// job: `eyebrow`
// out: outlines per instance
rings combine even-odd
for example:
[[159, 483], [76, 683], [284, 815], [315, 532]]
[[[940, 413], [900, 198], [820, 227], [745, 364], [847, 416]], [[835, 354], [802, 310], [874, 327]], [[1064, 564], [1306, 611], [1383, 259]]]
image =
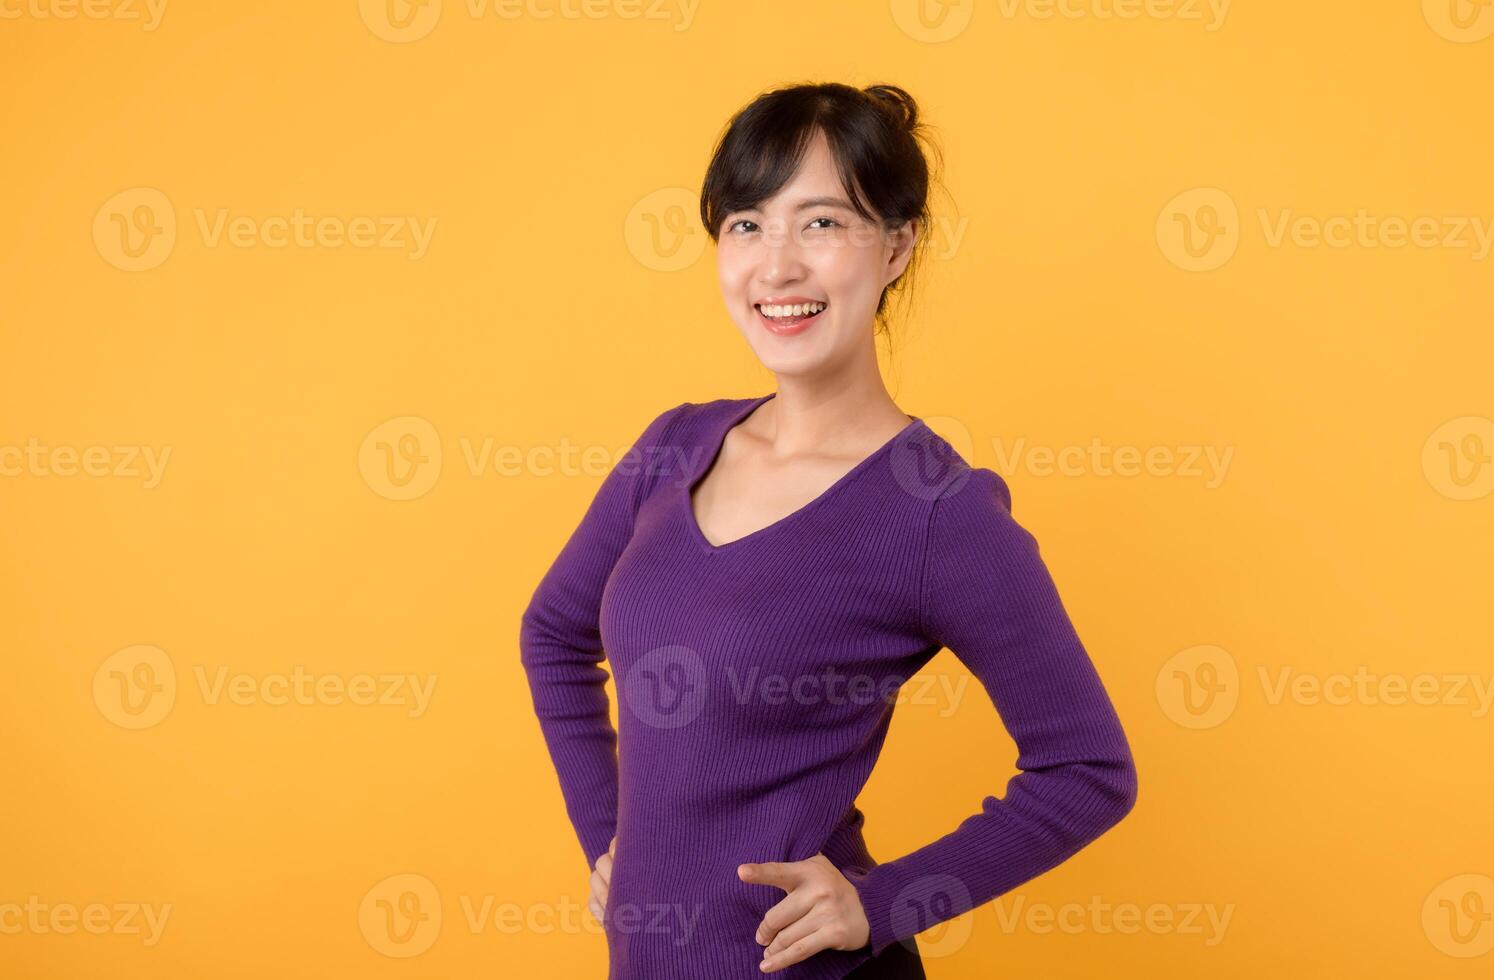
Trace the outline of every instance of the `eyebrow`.
[[854, 210], [848, 202], [841, 198], [832, 196], [822, 196], [802, 200], [796, 205], [796, 210], [800, 211], [815, 207], [826, 206], [838, 207], [847, 210]]
[[[856, 210], [844, 198], [832, 196], [820, 196], [800, 200], [795, 207], [796, 212], [824, 206], [836, 207], [848, 211]], [[739, 208], [736, 213], [759, 211], [761, 209], [754, 207]]]

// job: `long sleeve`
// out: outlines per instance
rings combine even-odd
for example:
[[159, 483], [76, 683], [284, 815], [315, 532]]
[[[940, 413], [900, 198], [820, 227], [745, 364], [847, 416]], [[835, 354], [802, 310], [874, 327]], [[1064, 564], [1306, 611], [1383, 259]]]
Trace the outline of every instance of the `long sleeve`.
[[660, 414], [606, 476], [583, 517], [540, 582], [521, 618], [519, 645], [535, 711], [556, 770], [568, 814], [590, 868], [607, 848], [615, 831], [618, 789], [617, 736], [610, 719], [599, 619], [602, 590], [618, 558], [631, 537], [640, 501], [650, 484], [658, 481], [661, 451], [667, 448], [668, 428], [684, 403]]
[[981, 682], [1018, 749], [1017, 774], [1007, 782], [1005, 797], [985, 796], [980, 810], [942, 837], [902, 857], [871, 868], [847, 870], [869, 920], [873, 953], [980, 905], [1058, 865], [1122, 819], [1133, 808], [1138, 785], [1133, 759], [1116, 711], [1063, 606], [1033, 536], [1012, 518], [1009, 490], [1001, 477], [987, 468], [971, 468], [932, 503], [926, 537], [920, 602], [923, 634], [958, 657]]

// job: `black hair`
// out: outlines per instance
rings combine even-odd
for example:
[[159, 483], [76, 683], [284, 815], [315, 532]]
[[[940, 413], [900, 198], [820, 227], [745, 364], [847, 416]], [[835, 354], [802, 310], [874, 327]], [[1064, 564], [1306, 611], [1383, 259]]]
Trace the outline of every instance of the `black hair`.
[[913, 218], [919, 221], [919, 236], [905, 272], [884, 289], [875, 310], [879, 326], [886, 328], [883, 313], [890, 293], [898, 290], [923, 255], [930, 216], [931, 170], [919, 140], [928, 144], [936, 161], [940, 155], [911, 95], [895, 85], [877, 84], [861, 89], [838, 83], [793, 85], [764, 92], [734, 115], [717, 144], [703, 181], [699, 216], [712, 241], [719, 243], [722, 222], [731, 212], [758, 207], [792, 179], [817, 131], [822, 133], [853, 208], [864, 218], [891, 232]]

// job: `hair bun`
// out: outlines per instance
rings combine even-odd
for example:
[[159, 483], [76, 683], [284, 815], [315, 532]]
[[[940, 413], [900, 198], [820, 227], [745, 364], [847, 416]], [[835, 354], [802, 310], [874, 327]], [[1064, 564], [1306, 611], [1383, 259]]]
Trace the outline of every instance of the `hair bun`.
[[904, 130], [911, 132], [918, 126], [918, 109], [916, 101], [908, 92], [898, 86], [887, 84], [878, 84], [864, 88], [863, 92], [877, 100], [882, 105], [890, 109]]

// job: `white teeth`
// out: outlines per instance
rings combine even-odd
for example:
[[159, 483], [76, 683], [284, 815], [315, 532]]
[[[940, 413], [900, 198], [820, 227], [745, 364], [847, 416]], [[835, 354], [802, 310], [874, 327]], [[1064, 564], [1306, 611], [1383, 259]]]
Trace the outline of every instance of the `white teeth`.
[[759, 307], [764, 315], [775, 318], [779, 318], [810, 315], [821, 311], [826, 308], [827, 304], [820, 302], [812, 302], [807, 304], [785, 305], [763, 305]]

